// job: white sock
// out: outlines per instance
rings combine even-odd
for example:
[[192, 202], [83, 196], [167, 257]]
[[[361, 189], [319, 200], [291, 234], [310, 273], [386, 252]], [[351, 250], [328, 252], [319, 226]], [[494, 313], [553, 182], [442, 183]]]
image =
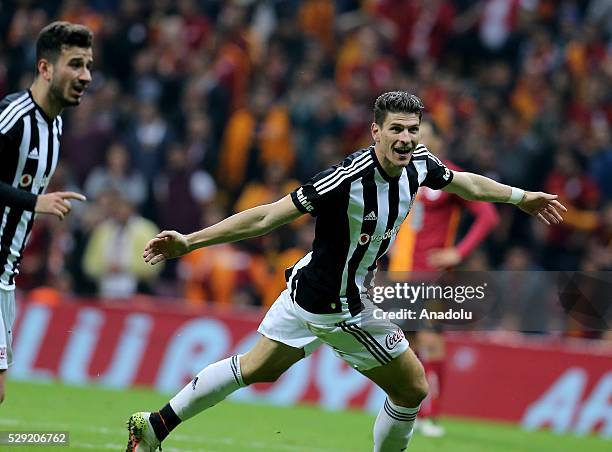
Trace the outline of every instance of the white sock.
[[420, 407], [410, 408], [403, 407], [396, 405], [387, 398], [376, 419], [374, 426], [374, 452], [398, 452], [407, 450], [408, 444], [412, 436], [414, 422]]
[[199, 372], [195, 378], [189, 383], [176, 395], [169, 402], [174, 411], [182, 421], [184, 421], [204, 410], [211, 407], [224, 399], [239, 388], [246, 386], [241, 376], [239, 356], [236, 355], [215, 363], [211, 364]]

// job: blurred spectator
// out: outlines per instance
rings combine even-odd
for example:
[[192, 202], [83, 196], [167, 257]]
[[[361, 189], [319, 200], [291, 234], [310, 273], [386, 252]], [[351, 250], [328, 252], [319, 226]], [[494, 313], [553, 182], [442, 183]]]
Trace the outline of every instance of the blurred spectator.
[[99, 296], [106, 298], [127, 298], [139, 292], [151, 292], [146, 284], [162, 270], [164, 266], [153, 266], [146, 264], [142, 258], [142, 253], [146, 244], [158, 231], [157, 226], [139, 215], [135, 212], [132, 204], [119, 192], [110, 192], [111, 204], [111, 217], [107, 219], [94, 228], [88, 242], [83, 259], [83, 266], [87, 275], [97, 282]]
[[514, 246], [507, 251], [506, 257], [502, 265], [504, 271], [500, 273], [498, 289], [504, 315], [501, 326], [509, 331], [520, 331], [530, 333], [549, 333], [549, 326], [551, 310], [549, 292], [553, 286], [548, 273], [542, 273], [540, 268], [534, 263], [529, 249], [521, 246]]
[[99, 123], [94, 100], [86, 96], [81, 103], [78, 112], [71, 112], [67, 119], [67, 124], [63, 127], [64, 133], [62, 137], [62, 153], [61, 157], [69, 166], [76, 179], [78, 185], [83, 186], [85, 180], [93, 169], [103, 164], [104, 160], [104, 152], [110, 144], [113, 138], [114, 130], [106, 128], [107, 124]]
[[290, 129], [290, 123], [286, 105], [274, 102], [269, 91], [263, 86], [259, 86], [254, 91], [250, 100], [249, 107], [236, 111], [230, 118], [227, 125], [221, 150], [219, 170], [217, 176], [223, 186], [234, 192], [249, 181], [261, 178], [262, 168], [265, 164], [278, 163], [288, 172], [292, 169], [295, 156]]
[[106, 166], [101, 166], [97, 167], [90, 173], [85, 182], [84, 187], [86, 195], [93, 201], [98, 197], [101, 192], [112, 190], [122, 193], [125, 198], [134, 206], [138, 206], [145, 200], [146, 192], [146, 186], [144, 178], [139, 171], [131, 169], [128, 152], [125, 146], [119, 142], [115, 142], [110, 146], [106, 152]]
[[545, 182], [545, 190], [559, 195], [559, 200], [569, 209], [564, 216], [564, 223], [550, 226], [547, 231], [547, 242], [546, 263], [549, 269], [558, 270], [568, 270], [577, 269], [586, 246], [588, 234], [596, 228], [598, 223], [598, 217], [596, 211], [599, 201], [599, 191], [593, 180], [585, 174], [577, 157], [574, 153], [568, 150], [560, 150], [555, 159], [555, 166]]
[[163, 117], [155, 104], [146, 102], [139, 105], [137, 118], [127, 134], [126, 141], [134, 166], [140, 170], [148, 184], [152, 184], [157, 174], [159, 174], [164, 164], [166, 149], [171, 139], [171, 134], [169, 126], [167, 122]]
[[166, 170], [156, 179], [155, 188], [158, 215], [162, 229], [168, 229], [180, 231], [186, 233], [197, 229], [200, 223], [201, 211], [208, 203], [212, 202], [216, 194], [216, 184], [210, 175], [203, 170], [197, 170], [190, 164], [185, 146], [181, 143], [177, 142], [171, 144], [168, 152]]
[[[261, 259], [250, 255], [233, 244], [229, 243], [198, 249], [180, 258], [178, 273], [182, 288], [182, 295], [189, 303], [196, 306], [211, 302], [216, 304], [228, 306], [234, 303], [245, 304], [256, 304], [253, 292], [253, 280], [258, 271], [257, 266], [261, 267]], [[206, 210], [202, 216], [202, 227], [214, 224], [223, 219], [223, 212], [215, 208], [211, 208]]]

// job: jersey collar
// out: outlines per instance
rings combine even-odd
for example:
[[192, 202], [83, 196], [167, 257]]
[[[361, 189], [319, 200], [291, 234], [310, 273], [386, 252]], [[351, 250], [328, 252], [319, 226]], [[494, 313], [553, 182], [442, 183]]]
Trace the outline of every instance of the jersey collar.
[[376, 154], [374, 145], [369, 146], [369, 152], [370, 152], [375, 163], [375, 165], [379, 171], [379, 172], [385, 181], [390, 182], [399, 180], [401, 177], [401, 173], [398, 177], [393, 177], [387, 174], [382, 166], [379, 161]]

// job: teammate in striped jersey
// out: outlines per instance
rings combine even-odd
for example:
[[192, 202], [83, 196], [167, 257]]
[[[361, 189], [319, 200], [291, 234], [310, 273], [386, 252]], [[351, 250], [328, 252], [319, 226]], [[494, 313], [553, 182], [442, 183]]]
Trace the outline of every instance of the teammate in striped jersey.
[[128, 420], [128, 451], [154, 451], [179, 423], [214, 405], [239, 388], [253, 383], [274, 381], [295, 363], [309, 354], [322, 343], [329, 344], [339, 356], [383, 389], [387, 396], [374, 424], [374, 452], [401, 451], [407, 448], [418, 409], [428, 390], [423, 367], [409, 347], [400, 328], [389, 322], [374, 319], [367, 291], [371, 284], [377, 261], [388, 249], [414, 201], [418, 188], [422, 185], [455, 193], [465, 198], [497, 202], [510, 202], [547, 224], [561, 222], [564, 208], [553, 195], [523, 191], [475, 174], [451, 171], [418, 142], [423, 105], [418, 97], [403, 91], [383, 93], [375, 102], [371, 132], [374, 144], [353, 154], [339, 164], [317, 175], [289, 195], [274, 203], [246, 210], [205, 229], [186, 235], [173, 231], [162, 231], [146, 245], [144, 260], [152, 264], [183, 255], [196, 248], [241, 240], [264, 234], [307, 213], [317, 217], [313, 250], [287, 271], [287, 287], [270, 309], [258, 329], [261, 335], [255, 346], [244, 355], [236, 355], [206, 367], [159, 411], [134, 413]]
[[2, 163], [0, 170], [0, 284], [0, 403], [4, 397], [4, 382], [6, 371], [12, 362], [12, 326], [15, 316], [15, 278], [36, 213], [50, 214], [62, 219], [71, 211], [70, 199], [85, 201], [84, 195], [73, 192], [44, 193], [57, 165], [62, 124], [60, 114], [65, 107], [78, 105], [83, 94], [91, 81], [92, 47], [92, 33], [88, 28], [66, 22], [55, 22], [46, 26], [39, 34], [36, 45], [37, 74], [29, 90], [10, 94], [0, 101], [0, 156]]

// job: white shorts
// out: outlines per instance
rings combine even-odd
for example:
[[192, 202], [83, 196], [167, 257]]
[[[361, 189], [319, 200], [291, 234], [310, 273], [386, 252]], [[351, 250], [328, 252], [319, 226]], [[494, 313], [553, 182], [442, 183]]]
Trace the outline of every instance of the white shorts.
[[385, 320], [375, 320], [365, 311], [345, 321], [327, 324], [312, 323], [304, 319], [300, 314], [300, 309], [291, 299], [288, 290], [284, 290], [272, 306], [259, 326], [258, 331], [268, 338], [285, 344], [295, 348], [303, 348], [307, 357], [323, 342], [332, 347], [336, 354], [350, 365], [358, 370], [363, 371], [386, 364], [406, 351], [409, 345], [402, 331], [397, 325]]
[[12, 364], [12, 330], [15, 317], [15, 291], [0, 289], [0, 370], [8, 369]]

